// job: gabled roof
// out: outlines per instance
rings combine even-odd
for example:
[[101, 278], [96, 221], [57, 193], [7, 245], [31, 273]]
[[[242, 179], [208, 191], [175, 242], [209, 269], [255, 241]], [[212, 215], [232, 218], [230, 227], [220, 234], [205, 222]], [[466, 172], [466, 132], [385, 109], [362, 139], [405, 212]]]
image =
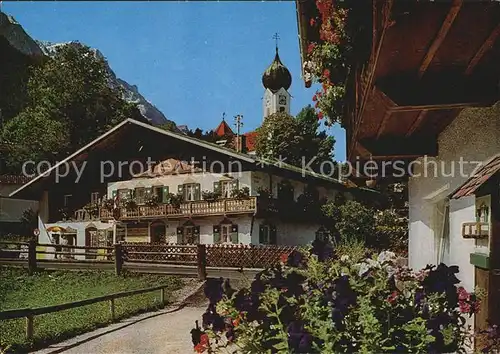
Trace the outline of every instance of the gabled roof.
[[452, 193], [451, 199], [457, 199], [468, 196], [474, 195], [474, 193], [496, 173], [500, 170], [500, 154], [498, 154], [486, 161], [474, 172], [472, 176]]
[[[245, 154], [207, 142], [190, 137], [182, 134], [169, 131], [141, 122], [131, 119], [127, 119], [83, 147], [63, 160], [59, 162], [42, 174], [35, 177], [8, 196], [12, 197], [24, 190], [44, 179], [48, 178], [61, 168], [74, 161], [85, 161], [88, 157], [90, 152], [97, 149], [102, 149], [116, 141], [119, 137], [118, 133], [128, 127], [138, 129], [133, 136], [139, 140], [144, 139], [140, 136], [149, 133], [154, 133], [156, 137], [160, 137], [171, 138], [189, 145], [194, 145], [198, 147], [222, 154], [234, 159], [253, 165], [256, 169], [260, 168], [265, 171], [286, 171], [297, 177], [306, 178], [312, 178], [326, 182], [331, 183], [340, 187], [345, 187], [343, 183], [337, 179], [312, 172], [293, 166], [267, 159], [266, 160]], [[168, 144], [168, 140], [160, 142]], [[128, 139], [126, 144], [132, 144]]]
[[234, 135], [234, 133], [224, 119], [223, 119], [219, 125], [215, 130], [215, 134], [220, 137], [228, 135]]

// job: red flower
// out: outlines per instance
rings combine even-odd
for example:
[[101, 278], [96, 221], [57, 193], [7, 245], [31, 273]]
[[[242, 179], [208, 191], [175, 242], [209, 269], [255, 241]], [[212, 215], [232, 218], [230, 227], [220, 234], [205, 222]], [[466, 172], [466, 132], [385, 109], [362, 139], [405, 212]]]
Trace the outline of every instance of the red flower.
[[240, 318], [236, 318], [236, 319], [232, 321], [233, 326], [236, 327], [238, 326], [240, 322]]
[[313, 51], [315, 47], [315, 43], [311, 43], [308, 45], [307, 52], [309, 54], [313, 52], [311, 51]]
[[200, 338], [200, 343], [195, 346], [194, 349], [197, 353], [202, 353], [208, 350], [209, 342], [209, 338], [207, 334], [203, 334]]
[[394, 291], [387, 299], [387, 301], [391, 304], [393, 304], [396, 300], [398, 296], [398, 292], [396, 291]]
[[315, 103], [317, 100], [317, 95], [315, 94], [312, 98], [312, 99]]
[[315, 25], [316, 24], [316, 20], [313, 18], [311, 18], [310, 21], [310, 25], [311, 27]]
[[323, 72], [323, 76], [326, 78], [330, 78], [330, 73], [329, 69], [325, 69]]
[[319, 103], [320, 102], [316, 101], [314, 107], [317, 108], [319, 107]]
[[320, 112], [318, 114], [318, 120], [324, 119], [323, 118], [323, 114], [324, 113]]
[[280, 259], [281, 263], [287, 263], [288, 261], [288, 254], [284, 253], [285, 254], [281, 254]]

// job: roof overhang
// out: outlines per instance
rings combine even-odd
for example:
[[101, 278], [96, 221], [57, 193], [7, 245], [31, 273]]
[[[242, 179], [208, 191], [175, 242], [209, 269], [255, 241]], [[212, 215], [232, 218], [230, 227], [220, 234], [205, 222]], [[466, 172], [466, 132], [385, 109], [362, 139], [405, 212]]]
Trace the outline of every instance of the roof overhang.
[[469, 196], [475, 195], [479, 189], [495, 176], [498, 171], [500, 171], [500, 153], [487, 160], [481, 164], [463, 184], [454, 191], [451, 195], [451, 199], [458, 199]]

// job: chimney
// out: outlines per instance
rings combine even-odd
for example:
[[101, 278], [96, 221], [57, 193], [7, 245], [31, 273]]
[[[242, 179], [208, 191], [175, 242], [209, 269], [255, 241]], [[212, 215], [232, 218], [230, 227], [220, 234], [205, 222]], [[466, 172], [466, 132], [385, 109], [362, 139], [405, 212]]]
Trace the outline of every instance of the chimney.
[[239, 148], [239, 152], [244, 153], [248, 152], [247, 151], [246, 146], [246, 136], [244, 135], [240, 135], [239, 139], [240, 139], [238, 146]]

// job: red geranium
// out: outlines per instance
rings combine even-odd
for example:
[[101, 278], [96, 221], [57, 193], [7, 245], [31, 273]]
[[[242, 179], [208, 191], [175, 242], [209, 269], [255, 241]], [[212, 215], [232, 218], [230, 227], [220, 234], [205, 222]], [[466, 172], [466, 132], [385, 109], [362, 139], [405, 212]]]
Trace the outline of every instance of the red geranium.
[[312, 53], [312, 52], [314, 49], [316, 45], [314, 44], [316, 43], [310, 43], [308, 46], [307, 50], [308, 54]]
[[391, 304], [392, 304], [396, 301], [398, 296], [398, 292], [396, 291], [394, 291], [387, 299], [387, 301]]
[[281, 262], [283, 263], [287, 263], [288, 261], [288, 254], [284, 253], [285, 254], [281, 254], [280, 259]]
[[322, 112], [318, 112], [318, 120], [319, 120], [323, 119], [323, 113]]
[[313, 18], [311, 18], [310, 21], [310, 26], [314, 26], [316, 24], [316, 20]]
[[198, 353], [202, 353], [208, 350], [209, 342], [209, 338], [207, 334], [203, 334], [200, 338], [200, 343], [194, 347], [194, 350]]
[[317, 94], [313, 95], [312, 99], [315, 103], [317, 100], [317, 95], [315, 95]]
[[323, 72], [323, 75], [324, 77], [329, 79], [330, 77], [330, 71], [329, 69], [325, 69]]

